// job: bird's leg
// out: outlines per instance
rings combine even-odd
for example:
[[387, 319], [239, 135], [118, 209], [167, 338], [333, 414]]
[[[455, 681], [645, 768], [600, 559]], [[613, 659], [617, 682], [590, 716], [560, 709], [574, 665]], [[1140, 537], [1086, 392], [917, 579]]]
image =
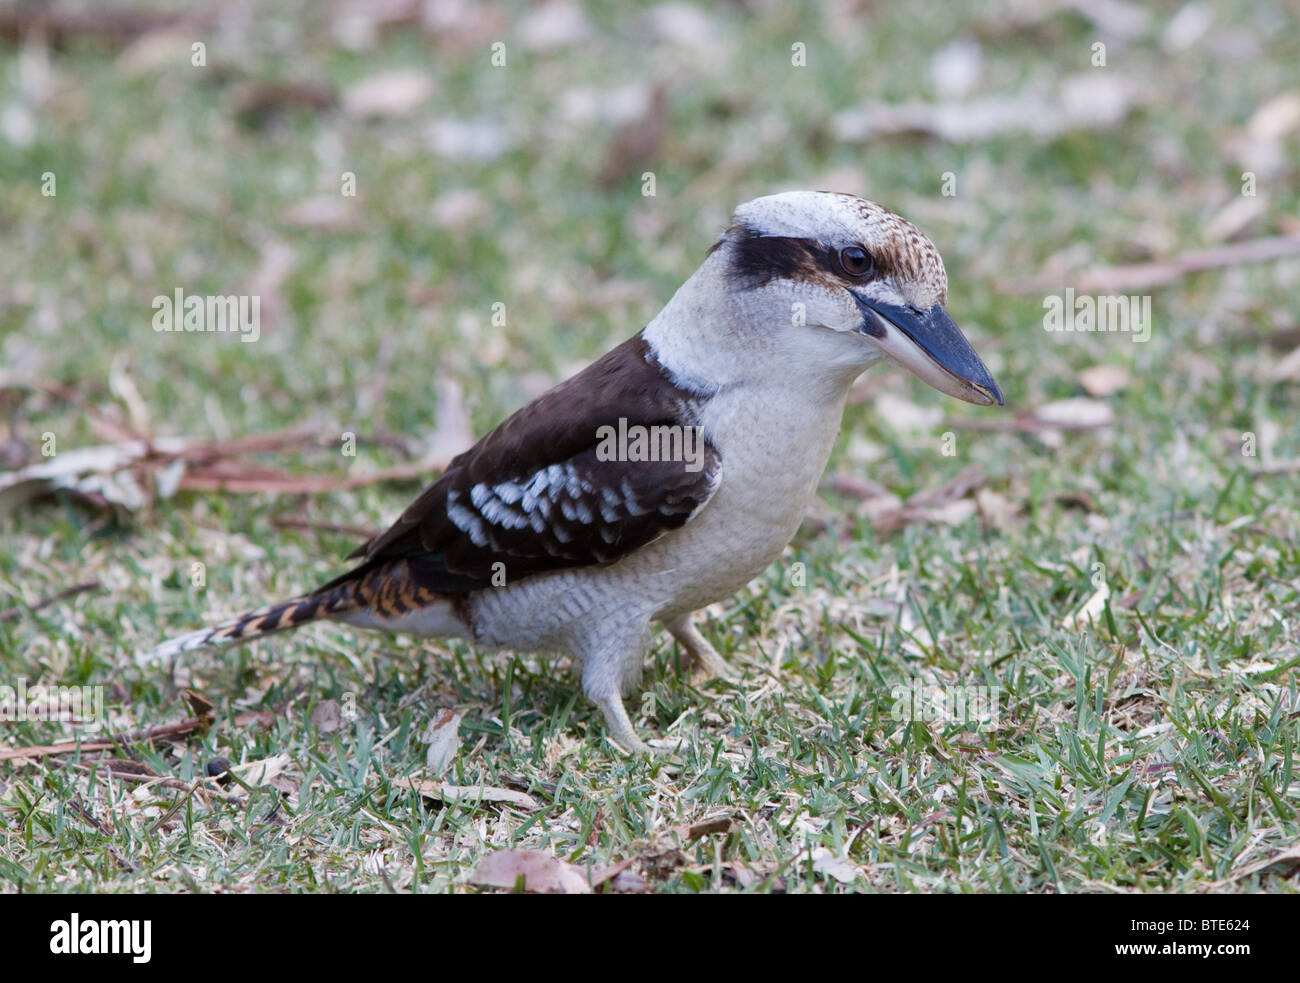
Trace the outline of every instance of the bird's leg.
[[687, 613], [666, 624], [668, 631], [694, 661], [712, 678], [720, 678], [734, 682], [738, 677], [737, 673], [729, 666], [693, 624], [692, 614]]
[[631, 753], [650, 754], [655, 750], [645, 743], [635, 731], [623, 701], [623, 692], [629, 680], [639, 679], [640, 663], [644, 638], [643, 634], [634, 639], [607, 639], [595, 650], [581, 653], [583, 691], [604, 713], [611, 739]]

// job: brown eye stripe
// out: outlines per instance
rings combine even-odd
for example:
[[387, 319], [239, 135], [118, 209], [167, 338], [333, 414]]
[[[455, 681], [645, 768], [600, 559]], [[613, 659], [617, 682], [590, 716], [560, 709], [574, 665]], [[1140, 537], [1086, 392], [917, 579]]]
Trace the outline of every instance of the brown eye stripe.
[[775, 279], [783, 279], [834, 284], [848, 279], [860, 283], [864, 278], [891, 273], [893, 267], [887, 258], [865, 250], [866, 266], [862, 273], [855, 274], [844, 264], [842, 250], [824, 247], [814, 239], [760, 235], [750, 229], [736, 229], [736, 246], [733, 263], [733, 274], [744, 283], [757, 286]]
[[[813, 237], [766, 235], [760, 229], [741, 221], [734, 225], [709, 249], [710, 254], [726, 242], [731, 246], [731, 275], [747, 287], [760, 286], [775, 279], [820, 284], [830, 289], [862, 284], [869, 279], [890, 277], [898, 281], [919, 283], [923, 293], [942, 304], [946, 299], [947, 278], [938, 252], [926, 236], [911, 223], [884, 207], [854, 196], [841, 196], [856, 206], [864, 227], [861, 240], [847, 243], [824, 244]], [[860, 274], [851, 273], [841, 259], [842, 249], [857, 245], [866, 252], [871, 264], [871, 272]]]
[[760, 235], [749, 229], [739, 228], [737, 232], [732, 274], [743, 282], [753, 285], [760, 285], [775, 279], [816, 280], [823, 278], [825, 272], [821, 247], [812, 239]]

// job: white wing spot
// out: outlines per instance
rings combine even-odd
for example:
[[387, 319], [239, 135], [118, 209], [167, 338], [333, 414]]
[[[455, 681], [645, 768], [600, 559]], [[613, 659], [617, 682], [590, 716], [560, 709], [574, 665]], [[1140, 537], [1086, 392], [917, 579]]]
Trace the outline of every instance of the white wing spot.
[[623, 493], [623, 503], [629, 514], [633, 516], [638, 516], [646, 514], [649, 510], [641, 507], [638, 502], [634, 493], [625, 479], [621, 484], [621, 489]]
[[447, 514], [453, 523], [463, 532], [469, 535], [472, 542], [477, 546], [486, 546], [488, 539], [482, 527], [482, 521], [478, 515], [461, 505], [457, 503], [458, 493], [451, 490], [448, 494]]
[[513, 505], [520, 501], [524, 494], [524, 489], [518, 484], [514, 482], [503, 482], [498, 484], [494, 487], [494, 491], [497, 497], [507, 504]]

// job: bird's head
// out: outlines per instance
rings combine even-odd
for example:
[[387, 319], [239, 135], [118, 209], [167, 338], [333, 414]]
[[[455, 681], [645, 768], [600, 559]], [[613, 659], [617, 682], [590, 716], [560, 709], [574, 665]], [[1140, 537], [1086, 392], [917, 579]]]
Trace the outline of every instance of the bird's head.
[[713, 252], [732, 304], [756, 342], [772, 345], [787, 359], [796, 358], [811, 366], [831, 365], [854, 375], [880, 356], [894, 360], [937, 390], [980, 405], [1003, 404], [1002, 394], [986, 367], [946, 311], [947, 279], [942, 259], [932, 242], [908, 221], [879, 205], [853, 195], [800, 191], [757, 198], [742, 205]]

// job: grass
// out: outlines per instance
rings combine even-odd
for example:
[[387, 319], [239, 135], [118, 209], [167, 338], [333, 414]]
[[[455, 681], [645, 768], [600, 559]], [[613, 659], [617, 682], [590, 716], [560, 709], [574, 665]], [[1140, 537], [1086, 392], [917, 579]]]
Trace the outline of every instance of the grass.
[[[903, 499], [978, 465], [989, 478], [975, 515], [877, 532], [870, 503], [828, 490], [783, 559], [738, 596], [709, 610], [705, 632], [745, 677], [739, 686], [693, 679], [667, 635], [657, 635], [634, 716], [643, 733], [684, 739], [679, 762], [629, 759], [616, 752], [564, 663], [323, 626], [182, 663], [172, 672], [134, 667], [131, 654], [179, 631], [310, 587], [339, 571], [350, 537], [277, 528], [277, 517], [382, 527], [417, 490], [394, 483], [312, 497], [183, 493], [136, 512], [88, 510], [63, 497], [0, 516], [0, 607], [31, 604], [94, 577], [103, 588], [0, 623], [0, 680], [105, 686], [109, 731], [124, 732], [185, 717], [184, 687], [213, 701], [217, 723], [174, 742], [129, 741], [108, 755], [190, 784], [215, 760], [278, 763], [279, 775], [208, 793], [128, 780], [91, 754], [0, 766], [0, 883], [9, 891], [454, 891], [489, 852], [523, 846], [594, 868], [630, 858], [649, 891], [1295, 892], [1297, 839], [1300, 493], [1294, 475], [1258, 473], [1260, 460], [1300, 458], [1300, 386], [1270, 371], [1295, 342], [1296, 259], [1190, 276], [1153, 291], [1152, 340], [1043, 332], [1043, 295], [999, 292], [996, 281], [1039, 271], [1138, 262], [1203, 246], [1205, 222], [1240, 194], [1243, 130], [1259, 105], [1299, 86], [1300, 44], [1280, 5], [1209, 2], [1214, 28], [1183, 51], [1161, 45], [1169, 4], [1127, 45], [1072, 12], [1017, 26], [966, 4], [825, 15], [812, 5], [716, 9], [696, 41], [647, 40], [660, 20], [598, 4], [584, 44], [530, 49], [521, 9], [498, 5], [436, 35], [400, 28], [348, 49], [334, 4], [259, 4], [255, 22], [219, 21], [148, 53], [81, 38], [56, 51], [0, 46], [8, 119], [0, 145], [0, 358], [7, 376], [61, 380], [99, 411], [167, 435], [226, 438], [314, 421], [324, 444], [356, 432], [357, 458], [315, 449], [275, 462], [301, 473], [338, 475], [395, 464], [432, 446], [461, 409], [478, 432], [643, 325], [698, 263], [737, 202], [784, 187], [850, 186], [912, 217], [942, 249], [952, 283], [949, 310], [987, 360], [1014, 413], [1083, 394], [1079, 372], [1100, 364], [1125, 369], [1129, 382], [1103, 398], [1115, 422], [1062, 435], [969, 429], [994, 414], [951, 402], [894, 369], [872, 369], [847, 417], [830, 473], [872, 478]], [[928, 60], [956, 35], [980, 40], [984, 67], [975, 95], [1039, 90], [1073, 73], [1111, 72], [1141, 93], [1136, 108], [1114, 127], [1042, 140], [1012, 132], [957, 145], [930, 138], [837, 139], [833, 116], [864, 101], [935, 99]], [[416, 68], [434, 82], [430, 101], [392, 121], [293, 107], [260, 121], [238, 115], [245, 86], [306, 78], [344, 88], [379, 71]], [[668, 84], [669, 131], [652, 162], [658, 194], [642, 198], [638, 172], [610, 191], [597, 187], [621, 86]], [[264, 303], [261, 340], [154, 333], [150, 300], [181, 285], [189, 293], [259, 293]], [[35, 461], [45, 432], [63, 449], [104, 442], [87, 412], [68, 401], [10, 386], [0, 429], [11, 464]], [[426, 727], [441, 708], [463, 715], [448, 782], [527, 791], [542, 808], [424, 801], [399, 780], [426, 774]], [[988, 686], [1000, 709], [985, 725], [894, 720], [899, 687]], [[1266, 207], [1247, 234], [1296, 233], [1300, 144], [1292, 131], [1259, 181]], [[53, 723], [0, 724], [0, 747], [48, 743], [68, 733]], [[306, 229], [293, 210], [307, 200], [342, 205], [342, 218]], [[1104, 579], [1111, 598], [1092, 627], [1066, 626]], [[689, 840], [677, 827], [723, 816], [731, 829]], [[923, 410], [911, 425], [880, 412], [882, 398]], [[478, 148], [448, 137], [448, 120], [476, 128]], [[506, 38], [508, 65], [491, 67], [489, 44]], [[207, 67], [189, 65], [192, 39], [207, 41]], [[1106, 69], [1088, 63], [1096, 39], [1109, 40]], [[341, 172], [356, 174], [357, 198], [340, 198]], [[807, 68], [789, 65], [794, 41], [808, 45]], [[956, 197], [938, 193], [943, 172], [957, 174]], [[38, 193], [45, 171], [57, 175], [57, 197]], [[1242, 456], [1243, 433], [1257, 436], [1259, 457]]]

